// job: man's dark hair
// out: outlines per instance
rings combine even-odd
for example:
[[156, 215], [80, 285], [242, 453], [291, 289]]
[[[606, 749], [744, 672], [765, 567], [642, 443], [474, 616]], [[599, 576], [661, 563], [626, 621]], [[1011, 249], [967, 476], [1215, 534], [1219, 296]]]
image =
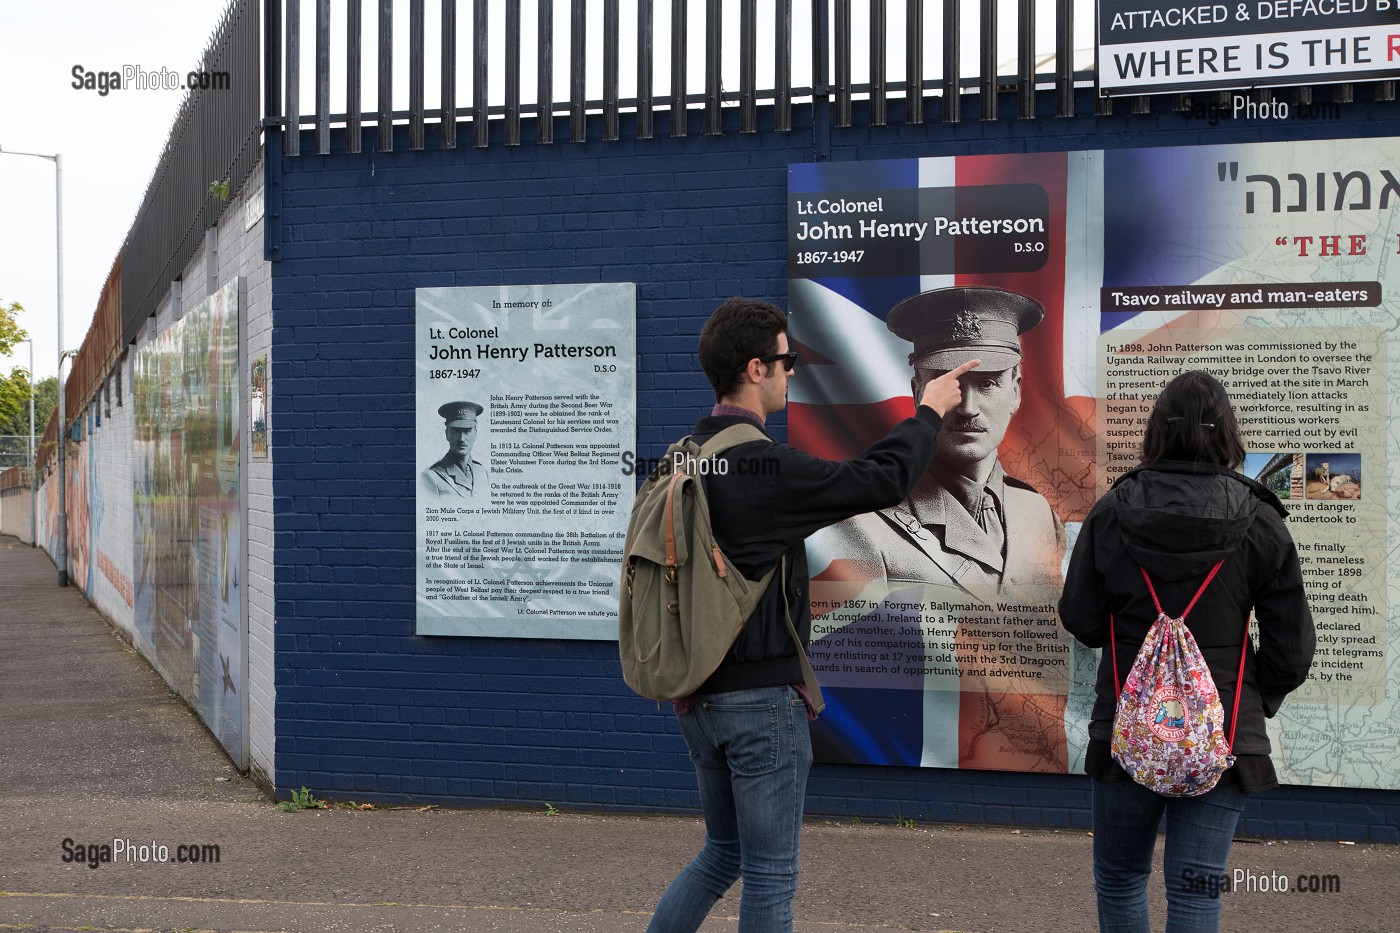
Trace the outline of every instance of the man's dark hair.
[[1165, 460], [1214, 465], [1237, 469], [1244, 463], [1245, 453], [1229, 397], [1223, 385], [1210, 373], [1203, 371], [1188, 371], [1177, 376], [1164, 388], [1149, 417], [1143, 439], [1142, 464], [1146, 465]]
[[778, 335], [788, 329], [785, 313], [773, 304], [759, 300], [732, 296], [712, 313], [700, 333], [698, 353], [702, 368], [714, 389], [717, 400], [730, 396], [740, 383], [741, 370], [752, 359], [777, 353]]

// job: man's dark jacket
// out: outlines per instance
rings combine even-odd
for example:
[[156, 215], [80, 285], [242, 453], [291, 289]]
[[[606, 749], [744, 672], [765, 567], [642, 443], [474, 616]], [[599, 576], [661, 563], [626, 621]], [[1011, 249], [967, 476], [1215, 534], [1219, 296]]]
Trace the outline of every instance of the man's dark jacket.
[[[902, 421], [856, 459], [843, 462], [823, 460], [786, 445], [761, 440], [742, 444], [719, 456], [729, 464], [722, 475], [717, 467], [704, 480], [716, 541], [732, 565], [750, 579], [758, 579], [787, 556], [787, 579], [774, 578], [719, 669], [696, 691], [701, 694], [802, 683], [802, 672], [784, 618], [783, 584], [795, 627], [805, 646], [810, 638], [809, 574], [804, 541], [813, 532], [858, 514], [900, 503], [933, 460], [941, 419], [931, 408], [919, 406], [914, 417]], [[701, 443], [733, 424], [754, 423], [740, 416], [709, 416], [699, 420], [692, 437]]]
[[1182, 613], [1214, 564], [1223, 559], [1222, 568], [1185, 620], [1216, 682], [1228, 725], [1235, 698], [1246, 621], [1252, 607], [1260, 630], [1258, 648], [1247, 650], [1234, 746], [1239, 782], [1248, 790], [1261, 790], [1275, 784], [1264, 720], [1277, 712], [1285, 696], [1305, 681], [1313, 655], [1316, 639], [1296, 549], [1284, 522], [1287, 511], [1268, 488], [1229, 469], [1166, 461], [1129, 471], [1095, 504], [1078, 535], [1058, 610], [1064, 627], [1087, 647], [1105, 647], [1098, 671], [1086, 768], [1091, 775], [1117, 780], [1127, 776], [1106, 759], [1117, 700], [1108, 624], [1113, 615], [1118, 676], [1125, 679], [1157, 613], [1139, 567], [1148, 572], [1165, 611], [1174, 618]]

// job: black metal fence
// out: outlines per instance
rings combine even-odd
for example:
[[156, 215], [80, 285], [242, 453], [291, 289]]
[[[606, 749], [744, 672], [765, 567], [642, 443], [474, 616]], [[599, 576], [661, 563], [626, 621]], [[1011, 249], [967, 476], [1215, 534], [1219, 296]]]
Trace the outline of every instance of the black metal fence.
[[[793, 102], [814, 101], [828, 108], [833, 126], [849, 126], [856, 117], [855, 99], [868, 100], [861, 112], [872, 126], [887, 123], [892, 98], [904, 102], [898, 118], [907, 123], [964, 120], [963, 96], [976, 93], [978, 119], [1002, 119], [1001, 96], [1014, 94], [1016, 119], [1037, 117], [1037, 90], [1054, 88], [1056, 116], [1075, 116], [1075, 86], [1094, 84], [1093, 0], [629, 0], [490, 0], [471, 0], [470, 21], [459, 22], [457, 0], [334, 0], [270, 0], [264, 20], [264, 107], [270, 123], [313, 128], [317, 153], [329, 152], [331, 126], [346, 126], [349, 151], [359, 151], [364, 124], [376, 125], [378, 150], [392, 150], [394, 124], [406, 123], [409, 148], [424, 148], [426, 123], [438, 123], [441, 147], [456, 148], [458, 122], [470, 122], [472, 146], [488, 146], [491, 119], [501, 119], [505, 145], [521, 144], [521, 119], [533, 110], [537, 143], [554, 143], [554, 116], [567, 114], [570, 141], [587, 140], [587, 120], [601, 118], [604, 139], [619, 138], [621, 111], [635, 111], [635, 135], [651, 138], [657, 110], [703, 109], [703, 133], [725, 133], [724, 109], [738, 108], [738, 132], [756, 132], [758, 102], [771, 103], [773, 130], [790, 131]], [[556, 50], [567, 49], [567, 93], [557, 94]], [[375, 106], [364, 106], [367, 64], [374, 67]], [[1376, 99], [1394, 99], [1394, 81], [1374, 82]], [[1352, 101], [1353, 85], [1334, 85], [1331, 100]], [[288, 133], [284, 152], [300, 155], [301, 133]], [[1134, 112], [1150, 112], [1152, 101], [1144, 96], [1125, 103]], [[670, 119], [671, 136], [689, 133], [688, 119]], [[1312, 87], [1292, 89], [1296, 103], [1312, 103]], [[702, 59], [703, 79], [694, 80], [690, 58]], [[1174, 110], [1193, 106], [1186, 95], [1172, 96]], [[1099, 99], [1098, 113], [1112, 112], [1113, 100]], [[758, 72], [771, 64], [771, 78], [761, 86]], [[464, 85], [470, 104], [459, 107], [458, 89]], [[936, 112], [925, 113], [928, 98], [940, 99]], [[1274, 92], [1258, 89], [1255, 99], [1270, 100]], [[429, 75], [439, 79], [435, 95], [429, 93]], [[601, 45], [601, 67], [592, 59]]]
[[199, 68], [208, 74], [228, 73], [229, 86], [189, 90], [174, 121], [165, 147], [122, 250], [122, 347], [133, 341], [145, 320], [156, 311], [172, 280], [179, 275], [198, 248], [206, 229], [217, 221], [229, 196], [237, 193], [260, 158], [261, 126], [258, 92], [259, 70], [259, 0], [233, 0], [225, 11], [203, 55]]
[[[347, 126], [350, 151], [357, 151], [364, 122], [376, 123], [380, 151], [393, 148], [393, 123], [406, 122], [410, 148], [422, 148], [428, 120], [441, 124], [441, 146], [454, 148], [457, 121], [471, 121], [471, 145], [487, 146], [490, 117], [503, 119], [505, 145], [519, 145], [521, 117], [534, 110], [537, 142], [552, 143], [554, 115], [568, 114], [570, 141], [584, 141], [589, 114], [601, 115], [604, 139], [618, 138], [620, 111], [636, 111], [636, 136], [650, 138], [656, 110], [703, 109], [703, 133], [724, 133], [723, 108], [738, 107], [738, 132], [756, 132], [758, 102], [772, 103], [774, 130], [790, 131], [793, 102], [817, 100], [831, 103], [835, 126], [851, 125], [854, 99], [868, 98], [870, 123], [886, 123], [890, 98], [904, 98], [903, 121], [924, 123], [926, 95], [942, 96], [941, 121], [960, 121], [962, 92], [978, 91], [983, 120], [997, 119], [998, 94], [1014, 90], [1020, 117], [1034, 117], [1036, 87], [1055, 87], [1059, 115], [1074, 115], [1074, 82], [1093, 82], [1092, 70], [1075, 71], [1074, 14], [1093, 10], [1087, 0], [1015, 0], [1016, 22], [1000, 26], [1015, 32], [1015, 59], [1010, 76], [999, 66], [999, 0], [668, 0], [629, 0], [602, 0], [514, 0], [472, 0], [470, 25], [459, 26], [457, 0], [442, 0], [431, 16], [425, 0], [370, 0], [376, 35], [364, 35], [365, 8], [361, 0], [272, 0], [265, 15], [264, 102], [267, 114], [314, 127], [317, 152], [328, 152], [331, 125]], [[964, 76], [963, 7], [970, 7], [977, 20], [979, 76]], [[396, 48], [407, 31], [407, 107], [395, 109]], [[1053, 4], [1053, 55], [1037, 54], [1036, 15]], [[365, 49], [375, 51], [376, 108], [363, 107]], [[568, 48], [567, 99], [554, 99], [556, 49]], [[469, 59], [470, 106], [458, 106], [459, 59]], [[691, 55], [702, 56], [704, 78], [697, 86], [689, 71]], [[343, 71], [331, 69], [332, 46], [344, 43]], [[311, 81], [303, 77], [303, 49], [315, 51]], [[428, 104], [428, 73], [441, 79], [434, 107]], [[685, 136], [688, 120], [670, 120], [669, 134]], [[299, 134], [288, 134], [285, 152], [300, 154]], [[314, 20], [314, 40], [308, 39], [302, 19]], [[759, 72], [771, 64], [771, 79], [760, 87]], [[936, 48], [926, 49], [926, 36], [942, 33]], [[488, 84], [495, 73], [504, 89], [494, 93]], [[441, 40], [431, 49], [424, 38], [431, 30]], [[589, 61], [601, 43], [601, 69]], [[309, 87], [313, 106], [303, 107], [302, 92]], [[938, 61], [938, 74], [925, 73], [930, 59]], [[725, 76], [737, 77], [737, 89], [725, 87]], [[533, 101], [522, 93], [533, 77]], [[664, 94], [654, 93], [659, 78], [667, 84]], [[471, 48], [459, 51], [459, 31]], [[625, 74], [633, 93], [621, 94]]]

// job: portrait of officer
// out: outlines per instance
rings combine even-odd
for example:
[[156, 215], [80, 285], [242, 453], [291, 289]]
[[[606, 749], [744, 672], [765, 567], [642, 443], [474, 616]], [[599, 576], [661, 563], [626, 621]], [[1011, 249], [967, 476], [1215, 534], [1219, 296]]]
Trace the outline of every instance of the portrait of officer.
[[890, 331], [914, 344], [909, 359], [915, 398], [927, 382], [973, 358], [982, 364], [962, 377], [962, 402], [944, 417], [933, 464], [900, 505], [857, 517], [834, 527], [833, 551], [865, 565], [870, 577], [896, 583], [943, 584], [980, 595], [1018, 584], [1059, 584], [1065, 545], [1064, 527], [1047, 502], [1030, 484], [1005, 473], [997, 451], [1021, 400], [1021, 336], [1041, 322], [1045, 311], [1035, 299], [1007, 290], [989, 287], [952, 287], [928, 291], [904, 299], [892, 308], [885, 323]]
[[[914, 345], [909, 357], [916, 394], [930, 380], [973, 358], [982, 364], [961, 377], [962, 401], [944, 415], [932, 464], [902, 503], [831, 526], [824, 547], [832, 557], [844, 560], [848, 579], [875, 586], [876, 599], [892, 598], [907, 605], [915, 588], [925, 599], [988, 606], [1008, 588], [1027, 587], [1009, 596], [1042, 599], [1049, 588], [1061, 586], [1065, 536], [1063, 524], [1033, 486], [1006, 473], [997, 451], [1022, 400], [1021, 336], [1042, 322], [1045, 309], [1032, 298], [998, 287], [952, 287], [920, 293], [897, 302], [886, 319], [887, 329]], [[1006, 673], [983, 660], [992, 646], [960, 624], [945, 647], [956, 659], [956, 674], [925, 677], [922, 689], [841, 686], [825, 689], [828, 710], [812, 725], [813, 744], [821, 760], [938, 767], [1063, 772], [1067, 766], [1062, 697], [1032, 685], [1025, 693], [975, 671]], [[924, 621], [918, 610], [882, 608], [879, 619], [903, 618], [907, 633], [882, 637], [906, 642], [906, 657], [932, 657], [917, 632]], [[861, 648], [864, 635], [844, 635], [843, 646]], [[814, 642], [813, 661], [824, 653]]]
[[424, 491], [440, 497], [471, 498], [478, 486], [484, 488], [486, 481], [485, 467], [479, 462], [471, 458], [471, 454], [477, 435], [479, 417], [483, 414], [484, 408], [473, 401], [448, 402], [436, 410], [445, 422], [444, 433], [449, 448], [443, 457], [420, 474], [420, 484]]

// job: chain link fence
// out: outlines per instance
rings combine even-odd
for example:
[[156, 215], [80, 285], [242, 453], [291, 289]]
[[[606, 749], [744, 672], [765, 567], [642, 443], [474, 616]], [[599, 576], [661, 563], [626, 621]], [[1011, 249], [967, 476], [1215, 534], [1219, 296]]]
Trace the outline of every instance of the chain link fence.
[[[29, 467], [31, 438], [27, 435], [0, 435], [0, 471], [14, 466]], [[34, 442], [37, 447], [37, 437]]]

